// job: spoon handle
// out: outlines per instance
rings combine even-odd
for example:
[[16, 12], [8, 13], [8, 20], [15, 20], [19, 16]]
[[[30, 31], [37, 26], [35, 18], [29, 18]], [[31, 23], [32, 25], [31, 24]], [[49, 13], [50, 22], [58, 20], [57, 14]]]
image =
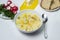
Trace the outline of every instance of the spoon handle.
[[47, 31], [47, 26], [45, 26], [47, 21], [48, 21], [48, 19], [46, 15], [44, 14], [42, 14], [43, 21], [44, 27], [45, 25], [44, 30], [44, 36], [46, 40], [48, 36]]
[[[47, 31], [47, 27], [45, 26], [44, 31], [44, 36], [46, 40], [48, 37]], [[47, 24], [43, 24], [45, 25]]]

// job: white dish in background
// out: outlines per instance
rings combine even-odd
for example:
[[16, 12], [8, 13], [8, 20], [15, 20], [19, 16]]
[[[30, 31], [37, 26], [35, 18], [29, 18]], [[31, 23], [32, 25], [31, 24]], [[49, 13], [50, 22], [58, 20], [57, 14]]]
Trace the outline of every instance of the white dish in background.
[[47, 11], [48, 12], [54, 12], [59, 10], [60, 8], [60, 7], [58, 7], [52, 10], [48, 10], [41, 7], [43, 9]]
[[12, 20], [10, 18], [5, 16], [2, 14], [0, 14], [0, 18], [7, 20]]

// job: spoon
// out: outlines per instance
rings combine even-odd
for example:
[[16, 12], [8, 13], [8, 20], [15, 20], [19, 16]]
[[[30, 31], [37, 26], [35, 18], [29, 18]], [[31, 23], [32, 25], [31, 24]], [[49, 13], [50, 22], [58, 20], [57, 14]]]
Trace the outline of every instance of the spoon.
[[48, 20], [47, 16], [44, 14], [42, 14], [42, 17], [44, 21], [43, 22], [45, 27], [44, 30], [44, 36], [46, 40], [48, 36], [47, 31], [47, 27], [45, 25]]

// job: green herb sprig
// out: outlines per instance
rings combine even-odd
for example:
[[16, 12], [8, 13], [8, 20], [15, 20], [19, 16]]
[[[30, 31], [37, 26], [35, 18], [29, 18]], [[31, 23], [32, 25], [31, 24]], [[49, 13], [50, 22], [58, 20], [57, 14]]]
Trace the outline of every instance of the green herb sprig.
[[1, 15], [3, 11], [4, 16], [11, 18], [9, 19], [14, 19], [15, 14], [9, 10], [8, 10], [3, 7], [3, 4], [0, 4], [0, 13]]

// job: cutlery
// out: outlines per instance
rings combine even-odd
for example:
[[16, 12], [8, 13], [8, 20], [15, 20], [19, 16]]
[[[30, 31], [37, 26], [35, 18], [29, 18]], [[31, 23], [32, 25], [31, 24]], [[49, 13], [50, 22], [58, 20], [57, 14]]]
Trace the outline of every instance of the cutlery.
[[45, 26], [47, 21], [48, 21], [48, 19], [46, 15], [47, 14], [42, 14], [42, 17], [44, 21], [43, 22], [45, 27], [44, 28], [44, 36], [46, 40], [48, 37], [47, 31], [47, 27]]

